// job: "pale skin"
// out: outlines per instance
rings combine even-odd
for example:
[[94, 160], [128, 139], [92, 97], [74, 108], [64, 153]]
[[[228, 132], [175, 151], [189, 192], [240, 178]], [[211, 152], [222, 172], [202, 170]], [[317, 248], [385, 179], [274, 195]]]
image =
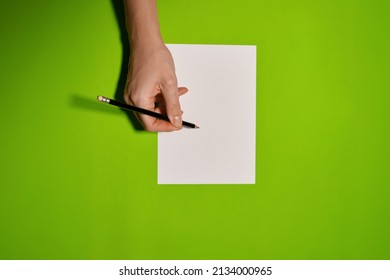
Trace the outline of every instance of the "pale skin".
[[164, 114], [169, 117], [170, 122], [165, 121], [138, 113], [137, 117], [147, 131], [174, 131], [182, 128], [182, 113], [179, 100], [179, 96], [184, 94], [189, 90], [184, 87], [178, 87], [173, 58], [162, 39], [158, 22], [156, 0], [124, 0], [125, 11], [126, 15], [126, 24], [131, 50], [127, 80], [124, 95], [124, 100], [129, 104], [149, 110]]

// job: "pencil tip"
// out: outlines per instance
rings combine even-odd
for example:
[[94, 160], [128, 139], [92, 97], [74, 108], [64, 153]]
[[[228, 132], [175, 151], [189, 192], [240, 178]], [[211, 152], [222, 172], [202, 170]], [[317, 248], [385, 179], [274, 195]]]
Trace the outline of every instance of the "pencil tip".
[[196, 125], [195, 124], [195, 129], [199, 129], [200, 127]]
[[103, 100], [103, 96], [97, 96], [98, 101], [102, 102]]

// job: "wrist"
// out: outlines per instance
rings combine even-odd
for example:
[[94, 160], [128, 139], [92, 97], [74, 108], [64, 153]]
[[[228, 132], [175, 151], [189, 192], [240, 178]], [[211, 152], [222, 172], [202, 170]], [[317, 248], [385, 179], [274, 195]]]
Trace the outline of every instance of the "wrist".
[[140, 31], [133, 33], [129, 36], [129, 43], [132, 50], [132, 51], [136, 51], [140, 49], [142, 49], [146, 50], [160, 48], [164, 46], [166, 46], [165, 45], [161, 36], [159, 32], [154, 32], [151, 30], [145, 30], [144, 32], [140, 32]]

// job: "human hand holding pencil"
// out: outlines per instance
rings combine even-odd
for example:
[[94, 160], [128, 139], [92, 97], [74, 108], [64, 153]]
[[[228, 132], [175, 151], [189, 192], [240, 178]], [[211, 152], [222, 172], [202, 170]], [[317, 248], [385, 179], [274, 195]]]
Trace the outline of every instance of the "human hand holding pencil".
[[169, 51], [163, 42], [158, 24], [156, 2], [155, 0], [125, 0], [126, 20], [126, 25], [128, 32], [131, 49], [131, 57], [129, 62], [128, 75], [124, 95], [124, 100], [128, 104], [161, 114], [167, 116], [170, 122], [144, 114], [136, 114], [137, 117], [147, 131], [172, 131], [182, 129], [182, 113], [179, 100], [179, 96], [184, 94], [189, 90], [184, 87], [178, 87], [173, 59]]
[[169, 122], [143, 114], [136, 114], [146, 131], [174, 131], [182, 128], [182, 113], [179, 100], [179, 96], [184, 94], [189, 90], [184, 87], [178, 88], [174, 69], [173, 60], [169, 51], [164, 45], [152, 50], [147, 50], [143, 49], [139, 51], [134, 50], [134, 55], [130, 63], [129, 71], [125, 89], [124, 98], [125, 102], [129, 104], [168, 116]]

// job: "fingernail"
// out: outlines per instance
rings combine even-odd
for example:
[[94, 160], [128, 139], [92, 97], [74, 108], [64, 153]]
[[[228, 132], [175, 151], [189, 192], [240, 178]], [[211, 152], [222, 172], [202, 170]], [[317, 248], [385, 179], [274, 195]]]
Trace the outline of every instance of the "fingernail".
[[181, 116], [174, 116], [173, 119], [173, 125], [176, 127], [180, 127], [182, 123]]

